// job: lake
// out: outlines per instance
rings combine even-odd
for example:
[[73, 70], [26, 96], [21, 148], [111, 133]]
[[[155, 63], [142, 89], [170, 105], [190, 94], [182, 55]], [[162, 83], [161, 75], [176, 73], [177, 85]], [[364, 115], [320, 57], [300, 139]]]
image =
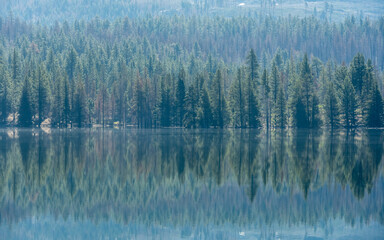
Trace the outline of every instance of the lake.
[[264, 239], [382, 239], [384, 235], [384, 207], [383, 150], [384, 130], [362, 130], [354, 132], [302, 131], [270, 132], [251, 130], [194, 130], [172, 129], [143, 130], [133, 129], [77, 129], [67, 130], [45, 129], [2, 129], [0, 133], [0, 239]]

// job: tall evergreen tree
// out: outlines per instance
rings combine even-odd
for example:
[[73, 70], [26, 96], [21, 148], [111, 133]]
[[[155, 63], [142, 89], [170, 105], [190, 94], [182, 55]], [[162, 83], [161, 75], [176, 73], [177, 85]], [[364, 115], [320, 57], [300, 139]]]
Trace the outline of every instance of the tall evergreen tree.
[[62, 116], [64, 127], [68, 127], [68, 124], [70, 124], [71, 118], [71, 103], [70, 88], [69, 83], [67, 77], [64, 81], [64, 94], [63, 99], [64, 97], [63, 110], [63, 116]]
[[247, 117], [248, 127], [253, 128], [259, 127], [260, 125], [260, 119], [259, 121], [260, 114], [257, 96], [256, 98], [257, 92], [255, 86], [257, 85], [258, 77], [258, 70], [259, 66], [257, 58], [255, 53], [253, 49], [252, 48], [247, 57], [248, 76], [247, 93]]
[[279, 89], [279, 73], [276, 65], [274, 61], [272, 64], [271, 77], [271, 82], [270, 80], [271, 85], [272, 95], [273, 104], [275, 105], [277, 101], [277, 97]]
[[344, 81], [341, 94], [341, 108], [343, 113], [343, 117], [344, 123], [346, 128], [351, 128], [356, 126], [357, 122], [357, 98], [355, 90], [351, 81], [349, 77], [347, 76]]
[[262, 83], [261, 84], [262, 89], [261, 94], [262, 92], [262, 98], [263, 112], [265, 120], [265, 125], [267, 129], [269, 129], [271, 124], [270, 125], [271, 119], [271, 115], [270, 104], [271, 106], [270, 99], [270, 88], [268, 78], [267, 70], [265, 69], [264, 69], [261, 80]]
[[159, 106], [160, 122], [160, 126], [164, 127], [168, 127], [171, 126], [171, 111], [172, 105], [171, 98], [172, 98], [169, 87], [169, 80], [170, 76], [168, 73], [166, 77], [162, 79], [161, 86], [160, 95]]
[[301, 66], [300, 79], [302, 86], [303, 95], [304, 99], [303, 100], [305, 107], [305, 112], [307, 125], [308, 127], [310, 126], [311, 106], [312, 106], [311, 101], [313, 93], [313, 81], [311, 72], [310, 68], [307, 54], [305, 54]]
[[77, 54], [76, 50], [72, 47], [69, 52], [66, 61], [66, 71], [70, 82], [71, 81], [75, 78], [75, 72], [77, 64]]
[[198, 101], [197, 96], [198, 98], [197, 91], [197, 87], [193, 85], [190, 85], [187, 92], [185, 102], [185, 113], [183, 123], [184, 126], [188, 128], [195, 128], [197, 125], [197, 105]]
[[184, 104], [185, 100], [185, 82], [186, 74], [184, 68], [182, 68], [179, 73], [178, 78], [176, 91], [177, 117], [177, 125], [179, 126], [183, 126], [183, 121], [185, 112], [185, 108]]
[[54, 88], [53, 95], [53, 99], [52, 118], [52, 125], [57, 126], [57, 125], [61, 127], [63, 123], [63, 81], [61, 76], [57, 76], [57, 77]]
[[11, 96], [12, 83], [9, 77], [9, 75], [5, 68], [0, 65], [0, 94], [1, 118], [0, 123], [3, 124], [7, 124], [7, 119], [11, 106]]
[[369, 96], [369, 101], [367, 117], [367, 126], [370, 127], [374, 128], [383, 127], [384, 119], [384, 109], [382, 96], [378, 88], [376, 83], [375, 82], [372, 90], [370, 98]]
[[211, 97], [211, 102], [213, 118], [213, 126], [220, 127], [218, 128], [223, 128], [225, 124], [226, 116], [226, 104], [224, 94], [223, 83], [223, 79], [222, 74], [220, 69], [218, 69], [215, 75], [212, 85], [212, 89], [210, 97]]
[[350, 66], [351, 70], [351, 81], [356, 92], [359, 94], [361, 93], [363, 87], [364, 79], [366, 72], [366, 68], [364, 56], [360, 53], [358, 53], [353, 59]]
[[304, 98], [301, 84], [299, 80], [296, 80], [293, 87], [293, 92], [291, 96], [289, 105], [290, 105], [292, 121], [292, 125], [297, 128], [309, 128], [309, 126], [305, 105], [303, 100]]
[[274, 124], [275, 128], [285, 129], [287, 121], [286, 110], [286, 98], [285, 93], [283, 89], [283, 85], [282, 82], [279, 86], [279, 91], [278, 89], [277, 97], [274, 109]]
[[30, 85], [29, 80], [30, 79], [26, 78], [23, 86], [22, 93], [20, 101], [19, 114], [19, 118], [18, 120], [19, 126], [24, 127], [28, 127], [32, 126], [32, 111], [31, 107], [30, 90]]
[[204, 128], [209, 128], [212, 124], [212, 111], [210, 102], [210, 98], [207, 90], [206, 87], [202, 87], [200, 94], [200, 95], [197, 118], [199, 123], [199, 127]]
[[87, 121], [88, 120], [87, 115], [87, 105], [85, 89], [83, 82], [80, 80], [77, 84], [77, 86], [75, 96], [75, 105], [74, 103], [75, 108], [74, 121], [77, 123], [78, 127], [83, 127]]
[[338, 126], [339, 122], [339, 113], [340, 115], [339, 108], [339, 103], [334, 84], [332, 82], [328, 82], [326, 86], [325, 97], [324, 105], [325, 111], [326, 120], [332, 130], [333, 129]]
[[244, 122], [245, 118], [244, 99], [242, 87], [242, 72], [240, 68], [237, 71], [236, 78], [232, 83], [230, 90], [230, 101], [231, 117], [231, 121], [233, 126], [242, 128], [245, 126]]
[[38, 122], [39, 128], [44, 119], [46, 118], [49, 108], [49, 94], [50, 94], [48, 81], [48, 77], [46, 71], [43, 67], [39, 67], [38, 72], [38, 84], [37, 93], [38, 103], [37, 105], [38, 109], [37, 114], [38, 112]]

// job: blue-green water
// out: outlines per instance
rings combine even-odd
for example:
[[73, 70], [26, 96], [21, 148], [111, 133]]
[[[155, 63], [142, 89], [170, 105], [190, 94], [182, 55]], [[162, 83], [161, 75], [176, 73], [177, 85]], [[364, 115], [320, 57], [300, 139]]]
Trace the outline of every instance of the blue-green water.
[[384, 239], [384, 205], [383, 150], [384, 130], [363, 130], [356, 132], [298, 131], [265, 133], [254, 130], [190, 130], [172, 129], [150, 130], [89, 129], [79, 130], [24, 130], [9, 129], [0, 131], [0, 239]]

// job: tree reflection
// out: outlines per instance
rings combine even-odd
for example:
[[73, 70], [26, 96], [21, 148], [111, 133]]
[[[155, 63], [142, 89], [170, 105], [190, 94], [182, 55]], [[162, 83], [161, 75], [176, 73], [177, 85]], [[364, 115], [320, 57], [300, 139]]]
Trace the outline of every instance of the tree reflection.
[[[11, 223], [33, 215], [45, 215], [82, 220], [88, 219], [97, 222], [107, 219], [112, 219], [125, 223], [139, 222], [149, 224], [154, 223], [190, 226], [231, 223], [240, 226], [252, 225], [261, 226], [303, 224], [315, 224], [337, 217], [352, 224], [358, 219], [383, 223], [383, 181], [382, 177], [383, 131], [371, 130], [352, 133], [338, 132], [324, 133], [317, 131], [298, 131], [294, 132], [280, 131], [266, 133], [255, 130], [183, 130], [179, 129], [157, 130], [95, 130], [52, 130], [51, 134], [36, 130], [24, 130], [0, 131], [0, 205], [1, 223]], [[186, 232], [193, 231], [185, 227]]]

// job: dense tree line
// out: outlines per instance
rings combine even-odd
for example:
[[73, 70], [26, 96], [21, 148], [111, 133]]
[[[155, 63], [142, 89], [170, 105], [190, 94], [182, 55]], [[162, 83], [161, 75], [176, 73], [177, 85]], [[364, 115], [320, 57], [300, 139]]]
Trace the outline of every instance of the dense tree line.
[[[249, 34], [264, 28], [277, 27], [278, 20], [268, 19], [254, 23], [250, 20], [240, 18], [232, 20], [176, 17], [135, 20], [121, 19], [112, 23], [96, 19], [90, 22], [76, 22], [71, 25], [65, 23], [47, 27], [19, 22], [8, 19], [0, 25], [1, 38], [0, 51], [0, 85], [1, 121], [3, 125], [36, 126], [47, 124], [58, 127], [118, 124], [122, 126], [132, 125], [143, 128], [160, 127], [171, 127], [206, 128], [210, 127], [267, 128], [317, 128], [321, 126], [354, 128], [358, 126], [379, 127], [383, 126], [383, 82], [381, 70], [362, 54], [356, 54], [348, 65], [330, 60], [323, 62], [312, 53], [310, 55], [279, 49], [270, 54], [274, 47], [264, 45], [254, 49], [240, 49], [248, 44], [232, 48], [225, 36], [237, 36], [243, 34], [226, 34], [228, 30], [240, 25], [249, 29], [238, 43], [252, 41]], [[370, 35], [369, 29], [379, 30], [382, 21], [365, 21], [368, 25], [354, 22], [353, 18], [335, 28], [337, 32], [356, 35], [362, 31]], [[306, 28], [317, 21], [312, 18], [300, 19], [287, 18], [279, 20], [284, 27], [284, 22], [296, 23], [300, 34], [306, 34], [306, 39], [319, 38], [317, 34], [309, 31], [317, 28]], [[212, 23], [217, 42], [204, 42], [205, 37], [197, 38], [209, 28]], [[241, 62], [231, 62], [226, 56], [233, 55], [227, 50], [245, 53]], [[378, 37], [369, 44], [379, 54], [382, 37]], [[311, 42], [307, 40], [300, 43], [305, 45]], [[351, 48], [352, 53], [359, 48]], [[351, 29], [341, 31], [342, 27]]]
[[[18, 17], [11, 15], [7, 17], [0, 17], [0, 32], [3, 36], [0, 40], [0, 44], [6, 47], [28, 42], [27, 46], [32, 43], [39, 49], [47, 49], [51, 47], [55, 50], [63, 51], [63, 45], [45, 46], [58, 38], [75, 48], [78, 53], [82, 52], [88, 42], [92, 39], [113, 45], [128, 39], [133, 39], [142, 42], [145, 38], [158, 55], [165, 54], [157, 46], [169, 45], [175, 55], [193, 52], [196, 58], [213, 56], [226, 62], [243, 62], [249, 49], [253, 48], [264, 64], [271, 58], [278, 49], [284, 50], [286, 55], [291, 55], [297, 52], [306, 52], [319, 58], [323, 61], [334, 60], [339, 63], [351, 61], [358, 51], [362, 53], [381, 69], [384, 69], [384, 58], [382, 53], [384, 49], [384, 17], [374, 20], [354, 16], [346, 17], [343, 21], [335, 23], [319, 20], [313, 17], [300, 18], [294, 16], [275, 18], [270, 16], [244, 17], [234, 17], [230, 18], [201, 16], [175, 16], [167, 17], [119, 18], [113, 21], [96, 17], [88, 21], [81, 20], [56, 22], [50, 22], [49, 26], [21, 21]], [[70, 35], [72, 39], [67, 39]]]

